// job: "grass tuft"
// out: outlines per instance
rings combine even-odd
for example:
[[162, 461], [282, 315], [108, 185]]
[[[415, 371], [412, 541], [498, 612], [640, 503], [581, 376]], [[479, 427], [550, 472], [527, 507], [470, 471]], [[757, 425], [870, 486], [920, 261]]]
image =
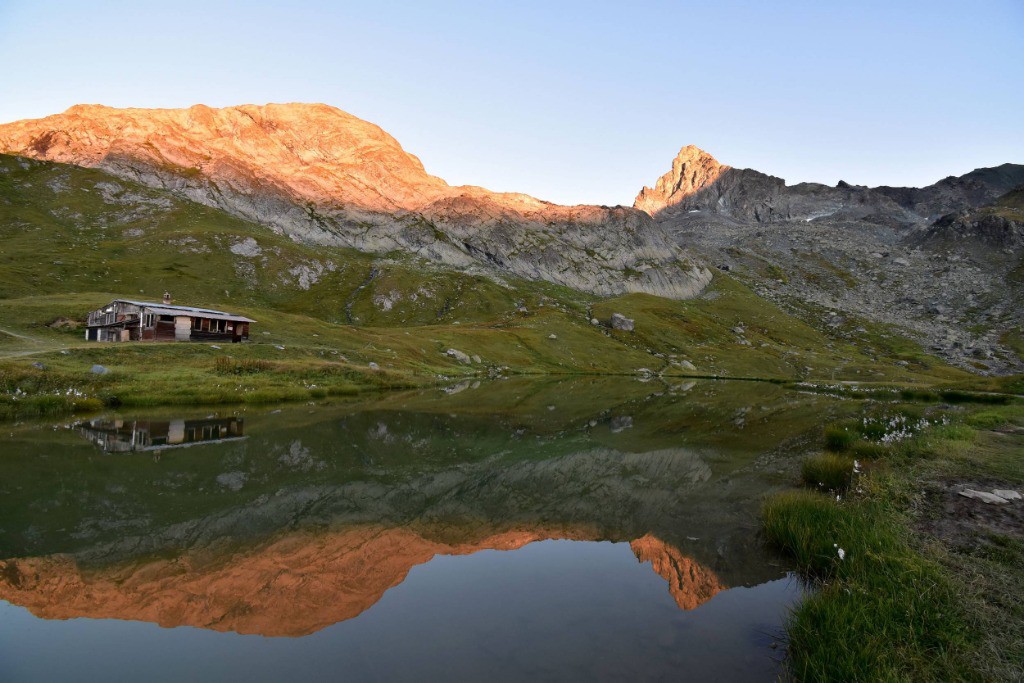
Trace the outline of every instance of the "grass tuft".
[[263, 372], [271, 370], [275, 365], [271, 362], [261, 359], [236, 359], [225, 356], [217, 356], [214, 362], [214, 370], [220, 374], [241, 375]]
[[804, 483], [809, 487], [828, 492], [841, 493], [846, 491], [849, 487], [853, 476], [854, 462], [853, 458], [832, 454], [820, 454], [808, 458], [803, 462], [801, 474]]
[[828, 450], [837, 452], [847, 450], [854, 442], [857, 438], [857, 434], [848, 426], [838, 425], [830, 425], [824, 429], [825, 446]]
[[810, 491], [794, 491], [775, 495], [763, 505], [763, 531], [772, 545], [795, 558], [805, 579], [816, 588], [793, 613], [787, 630], [790, 638], [789, 667], [796, 680], [939, 680], [953, 671], [957, 680], [969, 674], [963, 663], [970, 646], [967, 627], [957, 608], [957, 594], [938, 566], [912, 550], [900, 525], [885, 505], [867, 500], [838, 501], [833, 497]]

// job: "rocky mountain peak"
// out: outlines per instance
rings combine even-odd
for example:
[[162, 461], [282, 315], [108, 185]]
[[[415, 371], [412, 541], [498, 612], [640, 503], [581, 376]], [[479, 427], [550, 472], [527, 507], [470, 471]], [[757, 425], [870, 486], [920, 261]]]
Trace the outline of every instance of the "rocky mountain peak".
[[271, 104], [215, 108], [199, 105], [183, 109], [124, 109], [82, 104], [55, 116], [0, 125], [0, 152], [103, 170], [114, 175], [229, 212], [301, 242], [351, 247], [371, 254], [404, 251], [446, 266], [544, 280], [603, 295], [639, 292], [681, 298], [697, 295], [709, 281], [712, 273], [692, 262], [645, 213], [624, 207], [559, 206], [521, 194], [492, 192], [475, 186], [452, 186], [426, 172], [422, 163], [380, 127], [325, 104]]
[[653, 188], [645, 186], [636, 197], [634, 207], [651, 215], [690, 196], [711, 184], [729, 167], [721, 164], [711, 155], [693, 144], [682, 148], [673, 161], [671, 169], [657, 180]]
[[369, 210], [408, 209], [436, 199], [449, 188], [443, 180], [427, 174], [418, 158], [406, 152], [396, 140], [379, 127], [328, 105], [292, 103], [225, 107], [218, 109], [199, 104], [185, 109], [121, 109], [98, 105], [77, 105], [58, 115], [0, 125], [0, 150], [82, 166], [97, 166], [117, 172], [141, 163], [165, 172], [199, 176], [240, 189], [269, 187], [286, 196], [303, 201], [355, 204]]

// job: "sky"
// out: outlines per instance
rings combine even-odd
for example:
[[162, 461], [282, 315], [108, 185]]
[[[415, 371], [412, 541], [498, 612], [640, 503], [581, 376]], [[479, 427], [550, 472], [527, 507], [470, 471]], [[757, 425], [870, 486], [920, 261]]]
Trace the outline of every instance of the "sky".
[[56, 114], [79, 102], [141, 107], [227, 106], [241, 103], [324, 102], [380, 125], [423, 161], [428, 171], [454, 184], [474, 184], [500, 191], [518, 191], [561, 203], [631, 204], [638, 190], [665, 172], [681, 146], [696, 144], [730, 166], [754, 168], [795, 182], [924, 185], [980, 167], [1024, 161], [1024, 0], [807, 2], [614, 2], [564, 0], [357, 2], [88, 1], [0, 0], [0, 122]]

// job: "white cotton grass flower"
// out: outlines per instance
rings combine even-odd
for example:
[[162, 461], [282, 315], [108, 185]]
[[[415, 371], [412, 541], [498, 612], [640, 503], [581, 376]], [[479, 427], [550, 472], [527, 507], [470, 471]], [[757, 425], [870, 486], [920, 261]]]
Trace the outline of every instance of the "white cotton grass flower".
[[839, 547], [838, 544], [833, 544], [833, 547], [837, 549], [837, 554], [840, 560], [844, 560], [846, 555], [846, 551], [844, 549]]

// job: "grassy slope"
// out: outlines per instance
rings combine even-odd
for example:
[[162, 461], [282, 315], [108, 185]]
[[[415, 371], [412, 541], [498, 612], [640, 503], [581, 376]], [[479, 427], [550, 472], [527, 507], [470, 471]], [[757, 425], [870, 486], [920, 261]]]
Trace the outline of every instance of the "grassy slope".
[[[251, 401], [310, 398], [377, 387], [403, 386], [486, 372], [499, 366], [512, 373], [633, 373], [642, 367], [659, 373], [786, 379], [807, 378], [922, 383], [962, 381], [970, 377], [912, 349], [860, 345], [829, 337], [776, 308], [727, 276], [719, 276], [704, 297], [682, 303], [639, 294], [601, 299], [549, 284], [460, 273], [396, 255], [386, 258], [341, 248], [297, 244], [253, 223], [91, 170], [0, 155], [0, 335], [0, 415], [96, 407], [73, 391], [108, 404]], [[253, 328], [253, 343], [215, 350], [206, 345], [86, 345], [75, 321], [117, 295], [156, 299], [166, 288], [178, 301], [241, 312], [259, 321]], [[607, 321], [615, 311], [636, 319], [635, 333], [616, 331], [590, 322], [591, 316]], [[451, 347], [482, 358], [481, 364], [461, 365], [443, 353]], [[231, 253], [232, 246], [256, 244], [248, 255]], [[112, 369], [110, 375], [91, 375], [94, 362]], [[913, 361], [903, 368], [890, 363], [896, 355]], [[19, 390], [33, 396], [12, 398]]]
[[[285, 310], [337, 323], [383, 324], [453, 322], [456, 312], [468, 320], [487, 319], [500, 310], [509, 310], [521, 295], [533, 298], [545, 295], [545, 288], [518, 282], [518, 288], [504, 287], [487, 278], [431, 268], [426, 263], [370, 256], [354, 250], [298, 244], [263, 227], [164, 193], [120, 180], [99, 171], [0, 155], [0, 298], [84, 292], [116, 292], [119, 296], [154, 299], [169, 289], [179, 301]], [[400, 291], [406, 296], [386, 311], [373, 299]], [[246, 256], [230, 250], [253, 239], [260, 253]], [[310, 272], [317, 282], [308, 283]]]

